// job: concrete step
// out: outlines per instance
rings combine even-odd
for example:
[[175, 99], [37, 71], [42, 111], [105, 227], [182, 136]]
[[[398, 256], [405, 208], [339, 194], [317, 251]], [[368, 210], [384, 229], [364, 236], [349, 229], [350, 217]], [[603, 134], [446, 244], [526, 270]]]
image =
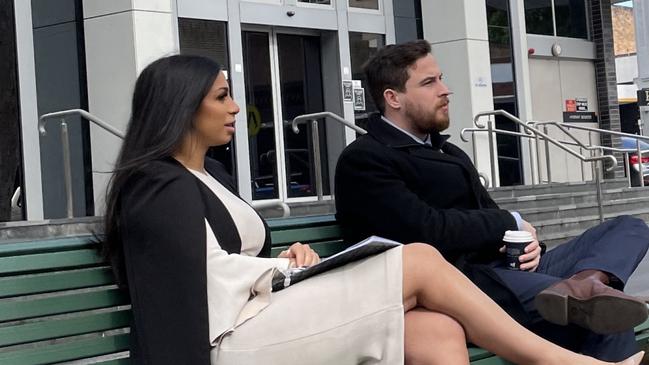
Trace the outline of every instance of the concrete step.
[[[519, 209], [518, 211], [524, 219], [531, 222], [535, 222], [584, 216], [595, 216], [599, 214], [598, 205], [596, 201], [592, 202], [575, 204], [563, 204], [555, 206], [542, 207]], [[627, 198], [605, 201], [603, 205], [604, 214], [624, 214], [628, 211], [637, 211], [646, 208], [649, 212], [649, 196], [643, 196], [641, 197]]]
[[27, 221], [5, 222], [0, 223], [0, 243], [7, 243], [49, 238], [60, 237], [71, 237], [84, 235], [101, 234], [103, 231], [103, 224], [102, 217], [80, 217], [69, 219], [57, 219], [38, 221]]
[[[301, 202], [289, 203], [290, 212], [290, 216], [294, 217], [301, 216], [332, 214], [335, 214], [335, 202], [331, 199], [326, 199], [321, 201]], [[272, 208], [257, 208], [257, 210], [263, 218], [281, 218], [283, 212], [279, 209], [274, 207]]]
[[[597, 200], [596, 190], [588, 191], [557, 193], [539, 195], [535, 196], [508, 197], [495, 199], [496, 203], [503, 209], [514, 210], [519, 210], [533, 208], [555, 207], [563, 205], [576, 205], [590, 203], [595, 203]], [[649, 187], [643, 188], [616, 188], [603, 191], [603, 202], [631, 198], [649, 197]]]
[[[490, 194], [494, 199], [520, 197], [525, 196], [551, 194], [587, 191], [595, 191], [595, 182], [570, 182], [568, 183], [557, 183], [534, 185], [527, 185], [500, 187], [488, 189]], [[603, 189], [616, 189], [628, 187], [627, 179], [610, 179], [602, 182]]]
[[[543, 221], [531, 222], [537, 230], [537, 234], [540, 240], [544, 241], [549, 247], [553, 247], [570, 239], [579, 235], [589, 228], [599, 224], [599, 217], [595, 215], [569, 218], [547, 220]], [[623, 213], [613, 213], [605, 214], [604, 219], [609, 219], [626, 214], [642, 219], [646, 222], [649, 222], [649, 207], [635, 210], [629, 210]]]

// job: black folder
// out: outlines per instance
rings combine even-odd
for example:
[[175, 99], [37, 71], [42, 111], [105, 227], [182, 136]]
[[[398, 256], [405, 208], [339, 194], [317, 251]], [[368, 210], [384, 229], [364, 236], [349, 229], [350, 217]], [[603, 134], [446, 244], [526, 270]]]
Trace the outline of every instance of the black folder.
[[284, 271], [280, 271], [274, 276], [272, 285], [273, 291], [278, 291], [313, 276], [347, 264], [356, 261], [363, 259], [401, 245], [400, 243], [377, 236], [370, 236], [364, 240], [336, 254], [324, 259], [319, 263], [307, 268], [295, 268]]

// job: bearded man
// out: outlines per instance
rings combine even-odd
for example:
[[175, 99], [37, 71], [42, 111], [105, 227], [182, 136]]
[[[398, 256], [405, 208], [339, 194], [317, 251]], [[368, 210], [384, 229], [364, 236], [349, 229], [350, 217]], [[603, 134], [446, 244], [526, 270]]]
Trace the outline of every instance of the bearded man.
[[[537, 239], [534, 228], [517, 213], [500, 209], [481, 184], [476, 170], [468, 156], [459, 147], [447, 142], [448, 136], [439, 134], [449, 126], [449, 92], [428, 42], [422, 40], [386, 47], [378, 51], [365, 66], [369, 90], [380, 111], [370, 119], [367, 133], [345, 148], [337, 164], [335, 182], [337, 217], [347, 242], [355, 242], [370, 235], [377, 235], [402, 242], [424, 242], [432, 245], [517, 320], [541, 335], [565, 347], [608, 361], [619, 361], [638, 351], [632, 328], [647, 319], [647, 308], [644, 302], [621, 291], [649, 247], [649, 229], [643, 221], [627, 216], [615, 218], [588, 230], [578, 237], [547, 252]], [[535, 237], [520, 258], [520, 271], [509, 270], [505, 267], [502, 240], [506, 230], [527, 230]], [[422, 318], [415, 329], [406, 327], [406, 338], [426, 329], [426, 319]]]

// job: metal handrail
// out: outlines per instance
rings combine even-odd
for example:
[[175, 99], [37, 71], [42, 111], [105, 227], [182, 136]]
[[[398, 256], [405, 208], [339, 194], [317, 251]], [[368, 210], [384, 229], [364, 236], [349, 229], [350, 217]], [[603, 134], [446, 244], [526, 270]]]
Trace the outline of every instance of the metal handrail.
[[[555, 139], [531, 125], [525, 123], [513, 115], [503, 110], [496, 110], [477, 113], [474, 118], [474, 124], [479, 128], [464, 128], [461, 132], [461, 140], [468, 142], [465, 136], [465, 132], [489, 132], [489, 152], [490, 158], [492, 179], [495, 179], [495, 161], [493, 141], [493, 134], [503, 134], [516, 136], [530, 139], [534, 139], [538, 142], [541, 137], [546, 143], [551, 143], [562, 150], [584, 162], [594, 163], [599, 217], [601, 223], [603, 220], [603, 201], [601, 183], [601, 179], [598, 161], [610, 160], [612, 164], [606, 171], [611, 171], [616, 167], [618, 163], [617, 159], [611, 155], [607, 155], [586, 157], [565, 146], [563, 142]], [[509, 131], [505, 131], [493, 128], [493, 123], [490, 119], [486, 124], [480, 124], [480, 118], [484, 116], [499, 115], [505, 117], [516, 124], [522, 127], [525, 133]], [[581, 142], [568, 131], [563, 131], [578, 145], [585, 148]], [[546, 159], [549, 159], [549, 153], [546, 147]], [[549, 167], [548, 163], [548, 179], [550, 182]], [[529, 158], [533, 159], [531, 153]]]
[[589, 131], [612, 135], [628, 137], [633, 138], [639, 140], [644, 140], [649, 141], [649, 136], [645, 136], [641, 135], [627, 133], [608, 130], [571, 124], [565, 123], [561, 123], [554, 121], [532, 121], [527, 124], [530, 125], [560, 125], [569, 128]]
[[21, 188], [19, 185], [15, 191], [11, 198], [11, 207], [14, 208], [18, 208], [19, 206], [20, 199], [21, 193]]
[[304, 121], [318, 119], [325, 117], [329, 117], [346, 126], [354, 130], [358, 133], [363, 135], [368, 132], [362, 128], [332, 112], [319, 112], [315, 113], [300, 115], [293, 119], [292, 124], [293, 133], [298, 134], [299, 131], [298, 123]]
[[[628, 163], [629, 157], [629, 153], [634, 152], [638, 154], [639, 161], [642, 161], [642, 155], [649, 151], [640, 149], [640, 140], [649, 141], [649, 136], [645, 136], [596, 128], [565, 123], [561, 123], [554, 121], [542, 121], [540, 122], [529, 122], [528, 125], [552, 125], [558, 128], [566, 134], [570, 135], [567, 129], [574, 129], [581, 130], [614, 136], [626, 137], [635, 139], [636, 143], [636, 149], [623, 149], [601, 146], [589, 146], [588, 149], [594, 149], [605, 150], [624, 153], [625, 159], [625, 163]], [[643, 170], [641, 166], [638, 176], [640, 186], [644, 186]], [[631, 186], [630, 175], [630, 171], [627, 175], [627, 179]]]
[[[64, 166], [64, 176], [66, 195], [66, 210], [68, 218], [73, 218], [73, 198], [71, 180], [72, 182], [71, 172], [70, 151], [67, 124], [64, 117], [74, 115], [79, 115], [119, 138], [124, 139], [123, 133], [106, 122], [82, 109], [73, 109], [63, 111], [55, 112], [42, 115], [39, 119], [39, 133], [44, 136], [48, 134], [45, 129], [45, 125], [48, 119], [59, 117], [60, 119]], [[284, 201], [253, 201], [251, 205], [255, 208], [269, 208], [276, 207], [282, 210], [282, 216], [286, 217], [290, 215], [290, 208]]]
[[351, 122], [331, 112], [319, 112], [317, 113], [313, 113], [301, 115], [294, 118], [292, 122], [292, 129], [295, 134], [299, 134], [299, 129], [298, 124], [302, 122], [311, 122], [311, 134], [314, 151], [314, 163], [317, 200], [322, 201], [324, 196], [323, 192], [322, 171], [322, 164], [320, 152], [318, 121], [321, 118], [325, 118], [329, 117], [360, 134], [366, 134], [367, 131]]
[[125, 136], [124, 133], [112, 126], [108, 123], [82, 109], [71, 109], [62, 111], [44, 114], [39, 119], [39, 131], [42, 136], [45, 136], [47, 133], [45, 129], [45, 123], [47, 119], [58, 117], [63, 117], [71, 115], [79, 115], [85, 119], [92, 122], [98, 126], [119, 138], [124, 139]]
[[290, 208], [286, 202], [277, 200], [266, 201], [264, 200], [260, 200], [256, 201], [251, 201], [251, 205], [254, 209], [277, 208], [282, 210], [282, 217], [284, 218], [290, 216]]
[[48, 135], [45, 126], [46, 122], [52, 118], [60, 117], [61, 137], [61, 142], [63, 158], [64, 182], [64, 186], [66, 193], [66, 210], [67, 218], [74, 218], [73, 207], [72, 177], [71, 166], [70, 149], [68, 127], [65, 116], [78, 115], [91, 122], [119, 138], [124, 140], [124, 134], [120, 131], [104, 121], [82, 109], [71, 109], [62, 111], [44, 114], [39, 119], [38, 129], [42, 136]]
[[474, 118], [474, 123], [479, 129], [486, 130], [488, 126], [479, 124], [479, 117], [493, 115], [500, 115], [505, 117], [517, 124], [523, 127], [525, 131], [530, 131], [543, 138], [547, 141], [584, 162], [593, 162], [597, 161], [610, 160], [612, 166], [605, 171], [612, 171], [617, 165], [618, 161], [613, 155], [609, 155], [590, 157], [586, 157], [579, 154], [569, 148], [565, 147], [562, 143], [537, 129], [523, 122], [518, 118], [504, 110], [495, 110], [493, 111], [489, 111], [478, 113]]

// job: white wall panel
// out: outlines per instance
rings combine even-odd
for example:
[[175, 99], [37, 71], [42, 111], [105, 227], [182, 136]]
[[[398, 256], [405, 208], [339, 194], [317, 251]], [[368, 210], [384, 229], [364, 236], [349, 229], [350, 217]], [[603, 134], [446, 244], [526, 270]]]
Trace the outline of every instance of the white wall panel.
[[227, 0], [177, 0], [178, 13], [178, 17], [198, 19], [222, 21], [228, 21], [228, 15]]

